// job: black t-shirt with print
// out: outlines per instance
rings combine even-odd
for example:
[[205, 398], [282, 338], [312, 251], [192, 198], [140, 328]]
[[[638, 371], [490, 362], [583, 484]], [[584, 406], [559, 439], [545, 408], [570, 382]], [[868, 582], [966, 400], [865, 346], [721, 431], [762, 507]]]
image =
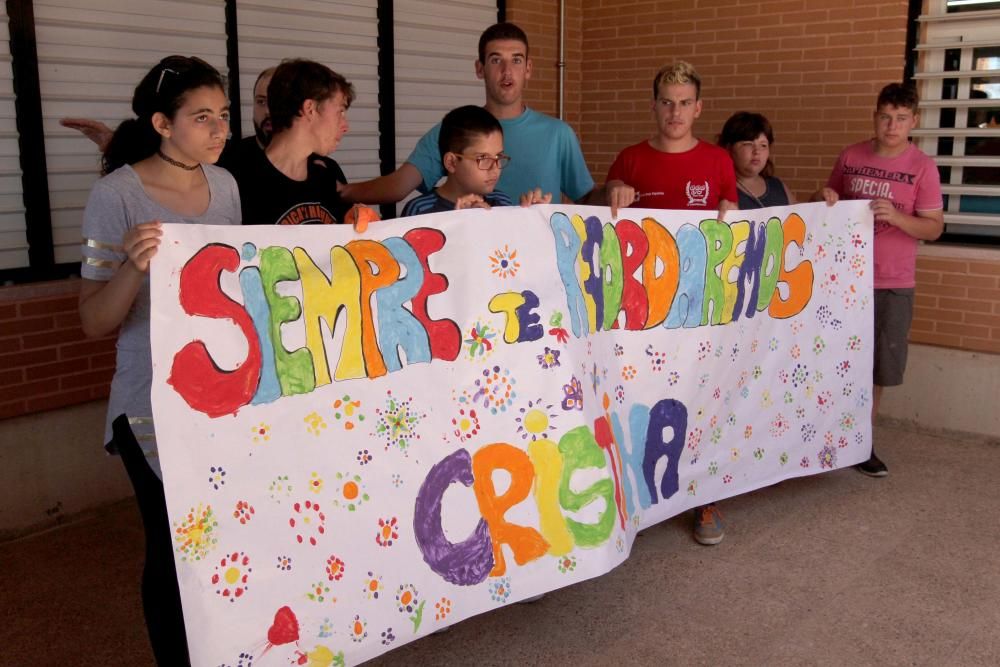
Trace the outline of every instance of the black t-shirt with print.
[[336, 161], [330, 158], [316, 155], [309, 156], [308, 175], [306, 181], [296, 181], [287, 177], [273, 165], [262, 150], [246, 152], [237, 174], [241, 203], [243, 224], [332, 224], [342, 222], [351, 205], [337, 194], [337, 182], [346, 183], [346, 177]]

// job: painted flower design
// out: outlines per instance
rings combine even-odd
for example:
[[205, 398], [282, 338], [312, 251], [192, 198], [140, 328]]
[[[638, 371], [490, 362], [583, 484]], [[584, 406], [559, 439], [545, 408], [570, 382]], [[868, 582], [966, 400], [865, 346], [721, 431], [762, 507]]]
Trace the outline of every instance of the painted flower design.
[[521, 265], [517, 258], [517, 249], [511, 250], [506, 243], [502, 249], [496, 248], [493, 254], [489, 256], [490, 264], [490, 268], [492, 273], [502, 279], [513, 278], [519, 270]]
[[306, 425], [306, 431], [315, 436], [319, 436], [327, 427], [325, 420], [317, 412], [313, 411], [304, 417], [303, 420]]
[[559, 350], [550, 348], [546, 346], [542, 354], [537, 355], [538, 364], [544, 369], [554, 368], [560, 366], [559, 358], [560, 354]]
[[216, 594], [232, 602], [242, 597], [247, 590], [249, 577], [252, 572], [250, 565], [250, 559], [243, 551], [229, 553], [218, 561], [211, 578], [211, 583], [215, 588]]
[[416, 610], [420, 603], [418, 593], [415, 587], [408, 584], [399, 586], [395, 597], [398, 611], [402, 613], [412, 613]]
[[382, 578], [371, 571], [368, 571], [363, 585], [362, 592], [366, 599], [371, 600], [378, 599], [383, 591]]
[[843, 412], [839, 424], [842, 429], [846, 431], [854, 430], [855, 425], [855, 417], [851, 413]]
[[346, 566], [344, 561], [336, 555], [331, 554], [326, 560], [325, 571], [329, 581], [340, 581], [343, 577], [346, 571]]
[[331, 589], [324, 581], [318, 581], [318, 582], [311, 584], [305, 595], [307, 599], [318, 603], [329, 602], [336, 602], [336, 598], [331, 596]]
[[352, 400], [349, 395], [344, 395], [342, 398], [335, 400], [332, 406], [335, 410], [334, 415], [335, 419], [342, 422], [345, 430], [352, 430], [358, 425], [365, 420], [365, 415], [360, 413], [360, 409], [362, 404], [360, 400]]
[[426, 601], [420, 599], [416, 588], [411, 584], [401, 584], [397, 590], [396, 597], [397, 610], [401, 613], [408, 614], [408, 618], [414, 626], [414, 632], [418, 631], [422, 621], [422, 615]]
[[360, 643], [368, 636], [367, 629], [367, 622], [359, 615], [355, 615], [350, 627], [350, 635], [353, 642]]
[[233, 518], [239, 521], [240, 525], [245, 525], [253, 518], [255, 511], [252, 505], [250, 505], [248, 501], [240, 500], [237, 503], [233, 512]]
[[687, 440], [687, 447], [692, 450], [696, 449], [700, 444], [703, 434], [703, 429], [695, 427], [688, 433]]
[[211, 505], [204, 506], [200, 504], [195, 508], [191, 508], [182, 521], [174, 524], [174, 539], [182, 561], [200, 561], [214, 548], [217, 542], [216, 530], [218, 526]]
[[561, 406], [563, 410], [574, 410], [583, 411], [583, 398], [582, 385], [575, 375], [570, 378], [570, 383], [563, 385], [563, 398], [561, 402]]
[[784, 435], [790, 427], [789, 421], [784, 416], [779, 413], [770, 423], [770, 432], [773, 437], [778, 438]]
[[370, 500], [362, 476], [355, 474], [337, 472], [335, 478], [334, 505], [353, 512]]
[[378, 518], [378, 530], [375, 537], [376, 543], [381, 547], [387, 548], [392, 546], [395, 541], [399, 539], [398, 526], [398, 521], [397, 517], [386, 518]]
[[307, 487], [311, 493], [318, 494], [322, 492], [324, 484], [324, 480], [320, 477], [318, 472], [313, 471], [310, 475]]
[[255, 443], [262, 443], [270, 440], [271, 427], [267, 423], [261, 422], [252, 427], [251, 426], [252, 441]]
[[320, 509], [320, 505], [309, 500], [294, 503], [292, 507], [292, 515], [289, 520], [289, 525], [295, 532], [297, 543], [307, 543], [316, 547], [318, 537], [325, 533], [325, 513]]
[[502, 604], [507, 602], [511, 595], [510, 577], [504, 576], [489, 583], [489, 592], [491, 599], [495, 602]]
[[469, 336], [464, 341], [469, 353], [469, 358], [482, 357], [488, 356], [494, 350], [494, 340], [497, 334], [492, 329], [491, 324], [476, 321], [475, 325], [470, 329]]
[[527, 406], [519, 408], [519, 415], [515, 420], [518, 425], [517, 432], [523, 440], [535, 441], [540, 438], [545, 438], [548, 433], [554, 430], [554, 421], [557, 417], [557, 413], [551, 412], [552, 405], [543, 403], [540, 398], [534, 401], [529, 400]]
[[435, 620], [440, 621], [445, 620], [452, 610], [452, 601], [446, 597], [442, 597], [439, 601], [435, 603]]
[[292, 558], [288, 556], [277, 556], [277, 563], [276, 568], [282, 571], [290, 571], [292, 568]]
[[824, 446], [819, 452], [817, 458], [822, 469], [832, 469], [836, 466], [837, 454], [836, 449], [830, 446]]
[[557, 567], [560, 572], [564, 574], [575, 570], [577, 562], [575, 556], [567, 555], [559, 558], [557, 562]]
[[471, 408], [467, 409], [463, 408], [459, 410], [459, 414], [451, 419], [452, 431], [454, 437], [458, 438], [460, 442], [466, 442], [478, 435], [481, 427], [479, 418], [475, 409]]
[[208, 479], [209, 484], [213, 487], [213, 490], [218, 490], [225, 485], [225, 481], [226, 471], [220, 466], [210, 466], [210, 473]]
[[388, 390], [384, 408], [376, 408], [376, 414], [378, 418], [375, 433], [384, 440], [386, 450], [395, 447], [405, 453], [415, 440], [420, 440], [420, 435], [415, 429], [427, 415], [414, 410], [412, 403], [412, 397], [402, 400], [392, 396], [392, 392]]
[[288, 475], [282, 475], [273, 479], [269, 485], [268, 489], [270, 498], [280, 504], [281, 500], [290, 497], [293, 489], [292, 485], [290, 484]]

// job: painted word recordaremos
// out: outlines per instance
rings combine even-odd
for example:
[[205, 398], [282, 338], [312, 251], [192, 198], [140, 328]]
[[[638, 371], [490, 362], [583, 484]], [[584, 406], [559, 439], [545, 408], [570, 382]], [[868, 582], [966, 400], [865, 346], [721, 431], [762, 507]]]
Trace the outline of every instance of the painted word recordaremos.
[[603, 224], [595, 217], [568, 216], [558, 212], [549, 219], [555, 239], [558, 270], [565, 289], [572, 330], [575, 336], [619, 327], [620, 313], [624, 313], [626, 330], [648, 329], [661, 325], [667, 328], [691, 327], [725, 324], [766, 309], [771, 317], [784, 320], [801, 312], [811, 299], [814, 275], [811, 261], [803, 260], [792, 268], [785, 265], [790, 244], [803, 248], [807, 225], [797, 213], [791, 213], [783, 222], [774, 216], [766, 222], [739, 221], [729, 224], [713, 219], [703, 219], [699, 225], [683, 224], [674, 235], [652, 218], [644, 218], [640, 224], [628, 219]]
[[[242, 305], [221, 291], [220, 274], [238, 270], [242, 255], [232, 246], [214, 243], [201, 248], [180, 270], [179, 303], [188, 315], [232, 320], [241, 330], [249, 346], [246, 360], [233, 370], [220, 369], [202, 340], [189, 341], [175, 355], [168, 381], [191, 407], [212, 417], [235, 413], [242, 405], [272, 402], [283, 396], [307, 393], [334, 380], [379, 377], [402, 368], [404, 352], [406, 364], [455, 359], [461, 348], [461, 331], [449, 318], [433, 319], [428, 315], [427, 299], [448, 290], [448, 277], [429, 268], [428, 257], [444, 248], [446, 238], [440, 230], [415, 227], [402, 236], [379, 240], [356, 240], [330, 249], [331, 274], [327, 275], [302, 248], [268, 247], [259, 250], [259, 266], [248, 265], [239, 270]], [[803, 245], [806, 223], [796, 214], [762, 223], [703, 220], [698, 226], [683, 224], [674, 235], [653, 219], [602, 224], [599, 219], [554, 213], [550, 219], [558, 272], [565, 291], [574, 336], [618, 328], [623, 313], [625, 330], [721, 325], [766, 309], [772, 318], [789, 318], [802, 310], [812, 297], [813, 269], [807, 259], [790, 268], [784, 264], [791, 244]], [[535, 341], [544, 335], [534, 291], [495, 294], [489, 304], [490, 311], [505, 314], [504, 340], [508, 343]], [[305, 332], [305, 347], [289, 351], [282, 342], [281, 326], [300, 320]], [[329, 359], [323, 323], [333, 331], [343, 313], [344, 343], [336, 359]], [[303, 298], [279, 294], [278, 283], [298, 280]], [[247, 261], [258, 253], [249, 243], [244, 249]]]
[[[525, 450], [503, 442], [485, 445], [472, 454], [462, 448], [433, 465], [419, 489], [414, 508], [414, 537], [425, 561], [436, 574], [456, 585], [476, 585], [490, 576], [503, 576], [507, 567], [502, 545], [508, 545], [518, 566], [548, 555], [561, 557], [577, 547], [596, 547], [606, 542], [614, 532], [616, 522], [624, 530], [626, 520], [636, 511], [634, 495], [643, 509], [677, 494], [679, 482], [679, 461], [684, 445], [688, 417], [685, 405], [674, 399], [663, 399], [651, 407], [634, 403], [628, 411], [630, 449], [624, 449], [625, 437], [618, 413], [607, 412], [609, 401], [604, 395], [605, 414], [594, 421], [593, 429], [581, 425], [564, 433], [557, 444], [547, 439], [532, 441]], [[454, 483], [473, 488], [481, 518], [467, 539], [454, 544], [447, 538], [442, 523], [442, 507], [446, 490]], [[533, 494], [538, 516], [538, 527], [513, 524], [505, 518], [506, 512]], [[581, 491], [573, 481], [575, 472], [592, 468], [608, 470], [610, 477], [602, 477]], [[582, 523], [563, 513], [577, 512], [598, 501], [604, 505], [594, 523]], [[502, 494], [497, 493], [492, 474], [499, 469], [509, 472], [510, 484]], [[667, 459], [658, 485], [655, 477], [660, 460]]]

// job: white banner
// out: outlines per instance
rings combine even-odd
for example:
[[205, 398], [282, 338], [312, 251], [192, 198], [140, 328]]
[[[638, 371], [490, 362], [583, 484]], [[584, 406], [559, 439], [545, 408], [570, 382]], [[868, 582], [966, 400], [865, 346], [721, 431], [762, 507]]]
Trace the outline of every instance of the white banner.
[[168, 225], [152, 271], [153, 406], [190, 650], [194, 665], [355, 664], [475, 614], [606, 573], [627, 558], [636, 531], [690, 508], [788, 479], [854, 464], [869, 457], [872, 370], [871, 215], [865, 201], [732, 212], [723, 223], [697, 212], [626, 209], [615, 224], [606, 208], [563, 206], [462, 211], [376, 223], [363, 238], [347, 227], [223, 227]]

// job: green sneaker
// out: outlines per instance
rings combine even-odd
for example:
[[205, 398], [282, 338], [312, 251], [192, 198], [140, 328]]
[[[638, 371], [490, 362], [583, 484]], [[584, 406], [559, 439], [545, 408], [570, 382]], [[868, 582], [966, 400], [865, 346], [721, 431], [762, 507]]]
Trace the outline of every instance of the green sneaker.
[[698, 543], [704, 545], [716, 545], [724, 539], [724, 524], [722, 516], [715, 503], [695, 508], [695, 512], [693, 536]]

